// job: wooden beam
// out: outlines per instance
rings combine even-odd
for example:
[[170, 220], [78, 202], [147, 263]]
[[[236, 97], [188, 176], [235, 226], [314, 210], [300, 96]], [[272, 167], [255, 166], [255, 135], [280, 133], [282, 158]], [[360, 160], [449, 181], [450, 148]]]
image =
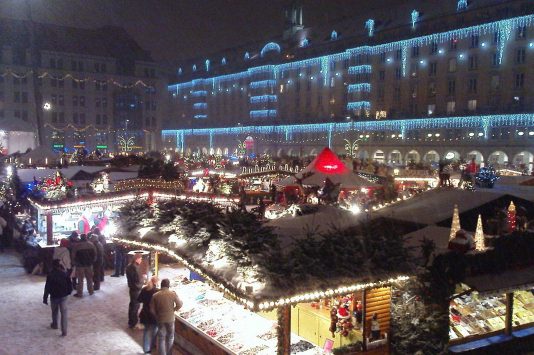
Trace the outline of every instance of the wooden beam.
[[511, 335], [512, 333], [512, 328], [513, 322], [512, 324], [513, 316], [513, 304], [514, 296], [513, 292], [509, 293], [506, 293], [506, 304], [505, 325], [505, 334], [507, 335]]
[[278, 332], [277, 330], [278, 340], [277, 355], [290, 355], [291, 343], [291, 305], [287, 305], [277, 308], [278, 322]]

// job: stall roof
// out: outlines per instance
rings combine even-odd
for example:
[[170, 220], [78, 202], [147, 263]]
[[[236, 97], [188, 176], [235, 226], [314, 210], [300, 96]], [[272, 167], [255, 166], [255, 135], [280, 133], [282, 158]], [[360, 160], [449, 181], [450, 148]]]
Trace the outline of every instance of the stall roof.
[[94, 173], [90, 173], [84, 170], [79, 170], [78, 172], [73, 175], [70, 179], [70, 180], [81, 181], [92, 181], [95, 177], [96, 176]]
[[297, 179], [302, 181], [302, 185], [322, 186], [328, 177], [335, 185], [339, 183], [341, 188], [349, 188], [380, 187], [381, 185], [372, 182], [352, 172], [352, 169], [347, 167], [344, 162], [339, 159], [337, 155], [328, 148], [324, 148], [318, 156], [304, 169], [292, 177], [280, 181], [277, 185], [284, 186], [297, 185]]
[[480, 293], [489, 294], [495, 294], [499, 293], [501, 294], [514, 291], [534, 288], [534, 265], [523, 269], [506, 271], [496, 274], [487, 274], [469, 277], [463, 282]]
[[450, 228], [433, 225], [430, 225], [412, 232], [404, 235], [405, 245], [410, 251], [411, 255], [415, 257], [419, 257], [421, 253], [421, 243], [425, 238], [433, 241], [436, 247], [435, 254], [440, 254], [444, 253], [448, 251], [448, 246], [450, 234]]

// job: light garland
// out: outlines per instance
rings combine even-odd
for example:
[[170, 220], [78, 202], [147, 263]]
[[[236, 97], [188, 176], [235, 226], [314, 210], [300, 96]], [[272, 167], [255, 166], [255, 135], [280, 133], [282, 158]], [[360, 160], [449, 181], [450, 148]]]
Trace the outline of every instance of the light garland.
[[181, 181], [166, 181], [158, 179], [130, 179], [128, 180], [124, 180], [118, 181], [115, 185], [115, 191], [120, 192], [128, 190], [144, 189], [181, 190], [185, 189]]
[[[62, 76], [57, 76], [53, 75], [48, 72], [41, 73], [43, 74], [38, 74], [38, 78], [41, 79], [48, 77], [54, 79], [61, 80], [70, 79], [76, 82], [90, 82], [97, 83], [95, 82], [104, 83], [109, 83], [121, 88], [133, 88], [140, 85], [144, 87], [154, 89], [153, 85], [146, 84], [143, 80], [138, 80], [132, 84], [122, 84], [117, 81], [113, 79], [101, 80], [103, 79], [93, 79], [89, 77], [83, 78], [77, 78], [70, 74], [66, 74]], [[8, 68], [4, 73], [0, 74], [0, 76], [5, 77], [9, 75], [18, 79], [26, 78], [33, 74], [33, 70], [26, 71], [25, 73], [21, 75], [15, 72]]]
[[282, 298], [264, 301], [249, 298], [243, 294], [241, 289], [239, 294], [220, 281], [217, 281], [204, 270], [186, 259], [174, 251], [159, 245], [135, 241], [113, 237], [112, 239], [117, 242], [163, 253], [179, 261], [187, 268], [199, 274], [211, 284], [224, 293], [229, 295], [248, 309], [252, 311], [266, 311], [283, 306], [316, 300], [323, 298], [346, 294], [361, 290], [372, 288], [382, 287], [393, 284], [406, 281], [409, 277], [403, 275], [388, 279], [388, 280], [342, 286], [333, 289], [319, 290], [312, 292], [299, 294]]
[[120, 196], [116, 196], [108, 198], [102, 198], [92, 199], [80, 200], [73, 202], [68, 202], [49, 204], [42, 204], [32, 199], [28, 199], [30, 203], [42, 211], [58, 210], [59, 209], [81, 207], [85, 207], [94, 205], [109, 204], [131, 201], [136, 198], [147, 198], [149, 193], [144, 193], [137, 195], [131, 194]]
[[261, 118], [270, 117], [268, 118], [276, 117], [277, 115], [277, 110], [251, 110], [250, 113], [250, 118]]

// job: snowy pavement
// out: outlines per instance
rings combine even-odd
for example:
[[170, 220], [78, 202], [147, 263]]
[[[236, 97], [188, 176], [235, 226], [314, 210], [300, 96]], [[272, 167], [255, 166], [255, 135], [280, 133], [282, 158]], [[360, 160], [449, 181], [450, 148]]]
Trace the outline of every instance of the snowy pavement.
[[41, 355], [84, 354], [109, 354], [120, 355], [142, 354], [142, 330], [131, 330], [127, 328], [128, 290], [125, 277], [113, 278], [107, 276], [99, 291], [90, 297], [85, 289], [83, 298], [68, 297], [68, 337], [60, 337], [60, 330], [50, 329], [51, 317], [50, 306], [42, 304], [45, 277], [26, 274], [21, 264], [20, 257], [15, 251], [0, 252], [0, 355], [37, 354]]

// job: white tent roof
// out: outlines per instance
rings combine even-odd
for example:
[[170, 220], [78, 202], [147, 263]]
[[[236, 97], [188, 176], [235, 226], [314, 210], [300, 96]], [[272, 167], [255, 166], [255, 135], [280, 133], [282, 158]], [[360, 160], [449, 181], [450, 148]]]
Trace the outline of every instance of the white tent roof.
[[296, 185], [296, 179], [302, 179], [302, 184], [307, 185], [322, 186], [327, 177], [335, 184], [339, 183], [341, 188], [379, 187], [380, 185], [361, 177], [353, 172], [351, 168], [347, 167], [329, 148], [324, 148], [318, 156], [304, 169], [293, 177], [281, 180], [278, 184], [282, 186]]
[[44, 146], [39, 146], [32, 150], [26, 154], [23, 155], [23, 158], [26, 160], [30, 158], [35, 162], [42, 160], [43, 161], [47, 158], [51, 159], [58, 158], [58, 153], [54, 152], [50, 147]]

